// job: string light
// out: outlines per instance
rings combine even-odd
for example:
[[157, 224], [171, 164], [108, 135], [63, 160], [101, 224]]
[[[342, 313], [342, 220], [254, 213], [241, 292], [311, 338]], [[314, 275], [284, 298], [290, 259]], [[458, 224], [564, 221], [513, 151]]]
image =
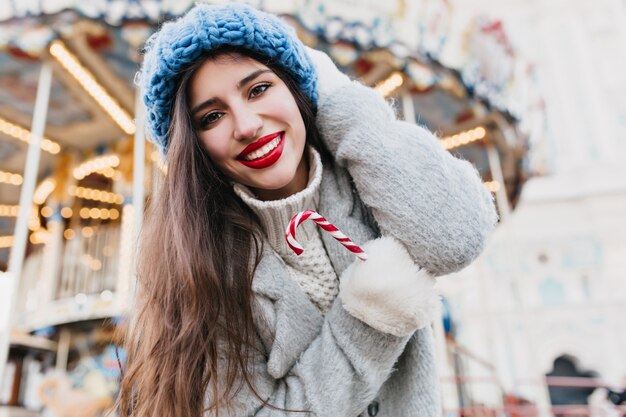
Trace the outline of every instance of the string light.
[[0, 236], [0, 248], [8, 248], [12, 246], [14, 238], [13, 235], [8, 235], [10, 236]]
[[87, 303], [88, 299], [87, 295], [83, 293], [79, 293], [75, 295], [74, 298], [75, 303], [79, 305], [83, 305]]
[[19, 209], [19, 205], [0, 205], [0, 217], [17, 217]]
[[81, 259], [84, 264], [94, 271], [99, 271], [102, 267], [102, 262], [98, 259], [88, 254], [84, 254]]
[[38, 185], [34, 193], [33, 199], [34, 203], [39, 205], [44, 203], [48, 197], [54, 190], [56, 186], [56, 181], [51, 178], [46, 178]]
[[5, 171], [0, 171], [0, 183], [4, 183], [14, 185], [21, 185], [23, 182], [23, 178], [20, 174], [7, 172]]
[[128, 114], [106, 91], [96, 80], [95, 78], [78, 60], [65, 46], [61, 41], [55, 40], [50, 46], [49, 50], [51, 55], [63, 66], [96, 101], [122, 129], [125, 132], [130, 135], [135, 134], [136, 126]]
[[103, 212], [100, 209], [96, 208], [91, 208], [89, 212], [90, 216], [90, 218], [94, 219], [98, 219], [102, 216], [99, 215]]
[[[31, 133], [30, 131], [12, 123], [0, 117], [0, 132], [26, 143], [30, 143]], [[59, 144], [49, 139], [44, 136], [41, 141], [41, 149], [51, 154], [57, 154], [60, 152], [61, 148]]]
[[488, 182], [484, 182], [484, 184], [491, 193], [496, 193], [500, 188], [500, 183], [496, 181], [486, 181]]
[[34, 231], [36, 232], [31, 233], [29, 239], [32, 244], [42, 244], [47, 243], [47, 242], [49, 238], [49, 233], [48, 231], [44, 229], [40, 229], [39, 231]]
[[103, 301], [112, 301], [113, 299], [113, 293], [109, 290], [105, 290], [101, 292], [100, 297]]
[[403, 84], [404, 80], [403, 76], [400, 72], [396, 71], [387, 78], [376, 85], [375, 88], [378, 91], [385, 97], [389, 95]]
[[63, 207], [61, 210], [61, 216], [64, 218], [71, 218], [73, 214], [73, 210], [69, 207]]
[[117, 220], [119, 217], [119, 210], [115, 209], [116, 208], [111, 209], [101, 208], [92, 208], [82, 207], [79, 212], [79, 216], [83, 219], [99, 219], [108, 220], [106, 219]]
[[66, 240], [70, 240], [74, 238], [75, 237], [75, 233], [73, 229], [66, 229], [63, 234]]
[[445, 137], [441, 139], [441, 141], [446, 149], [452, 149], [457, 147], [466, 145], [473, 142], [480, 140], [484, 138], [486, 134], [486, 130], [480, 126], [473, 129], [468, 130], [454, 135]]
[[43, 217], [48, 218], [52, 216], [53, 212], [52, 208], [48, 206], [46, 206], [41, 209], [41, 213]]
[[[73, 170], [73, 174], [76, 179], [80, 180], [91, 174], [95, 172], [105, 171], [109, 168], [117, 167], [120, 163], [119, 157], [113, 153], [112, 155], [100, 156], [87, 161], [83, 163]], [[113, 176], [115, 173], [113, 171]]]
[[98, 259], [93, 258], [91, 263], [90, 266], [91, 269], [95, 271], [97, 271], [101, 269], [102, 267], [102, 262]]
[[96, 173], [106, 177], [112, 179], [116, 178], [117, 174], [119, 174], [119, 172], [109, 166], [109, 167], [95, 171]]
[[123, 195], [101, 190], [82, 187], [72, 186], [68, 188], [68, 193], [73, 196], [80, 198], [94, 201], [98, 201], [111, 204], [122, 204], [124, 199]]
[[29, 221], [28, 226], [29, 230], [33, 231], [37, 231], [41, 228], [41, 224], [38, 213], [38, 209], [37, 205], [33, 205], [31, 209]]

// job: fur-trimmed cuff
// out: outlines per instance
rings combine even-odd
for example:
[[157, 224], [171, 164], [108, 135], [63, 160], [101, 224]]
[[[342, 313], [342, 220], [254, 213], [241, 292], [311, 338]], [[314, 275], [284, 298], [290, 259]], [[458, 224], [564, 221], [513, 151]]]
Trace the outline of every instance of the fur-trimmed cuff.
[[358, 260], [351, 264], [343, 273], [340, 280], [340, 296], [344, 307], [350, 314], [376, 329], [397, 336], [411, 335], [415, 330], [429, 325], [435, 318], [438, 312], [439, 298], [434, 288], [434, 278], [424, 270], [415, 265], [403, 245], [391, 237], [386, 236], [366, 243], [363, 248], [369, 256], [366, 262]]

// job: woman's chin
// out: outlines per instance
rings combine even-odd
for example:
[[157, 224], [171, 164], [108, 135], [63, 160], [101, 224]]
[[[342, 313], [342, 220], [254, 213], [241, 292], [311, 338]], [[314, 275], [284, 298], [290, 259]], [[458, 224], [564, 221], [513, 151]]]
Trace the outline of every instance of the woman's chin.
[[283, 160], [268, 169], [250, 175], [246, 175], [245, 181], [240, 182], [253, 190], [257, 196], [261, 198], [265, 197], [273, 200], [278, 199], [285, 198], [300, 191], [306, 187], [308, 180], [308, 173], [306, 169], [299, 169], [301, 164], [291, 160]]

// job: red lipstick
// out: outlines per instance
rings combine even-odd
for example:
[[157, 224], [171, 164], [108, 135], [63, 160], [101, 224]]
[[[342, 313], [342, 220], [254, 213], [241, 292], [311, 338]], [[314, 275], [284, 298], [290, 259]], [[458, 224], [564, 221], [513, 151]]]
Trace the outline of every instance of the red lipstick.
[[242, 159], [248, 154], [262, 147], [284, 132], [276, 132], [271, 134], [270, 134], [260, 138], [256, 141], [248, 145], [237, 157]]
[[[237, 160], [245, 166], [255, 169], [261, 169], [269, 167], [278, 161], [282, 154], [284, 147], [285, 138], [284, 137], [284, 131], [280, 131], [263, 137], [248, 146], [237, 156]], [[280, 143], [266, 155], [260, 158], [250, 161], [242, 159], [248, 154], [262, 147], [273, 140], [280, 135]]]

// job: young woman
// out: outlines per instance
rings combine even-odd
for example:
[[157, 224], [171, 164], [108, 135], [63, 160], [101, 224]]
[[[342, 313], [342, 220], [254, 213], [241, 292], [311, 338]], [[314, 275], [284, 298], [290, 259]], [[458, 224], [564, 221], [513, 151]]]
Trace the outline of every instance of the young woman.
[[[396, 120], [393, 111], [377, 92], [349, 79], [339, 71], [325, 54], [304, 48], [292, 29], [273, 16], [240, 4], [222, 6], [197, 5], [181, 19], [164, 25], [148, 42], [140, 83], [148, 114], [147, 123], [151, 138], [167, 159], [168, 171], [158, 196], [150, 202], [142, 237], [138, 268], [138, 298], [135, 325], [126, 342], [129, 354], [119, 399], [121, 416], [191, 416], [203, 415], [253, 416], [306, 415], [342, 417], [371, 416], [440, 416], [438, 386], [430, 324], [436, 317], [438, 299], [433, 288], [433, 277], [462, 269], [478, 255], [496, 220], [492, 199], [471, 164], [451, 157], [432, 134], [418, 126]], [[297, 234], [306, 251], [297, 257], [286, 244], [284, 232], [291, 217], [304, 209], [316, 210], [364, 248], [370, 258], [363, 263], [310, 221], [301, 225]]]

